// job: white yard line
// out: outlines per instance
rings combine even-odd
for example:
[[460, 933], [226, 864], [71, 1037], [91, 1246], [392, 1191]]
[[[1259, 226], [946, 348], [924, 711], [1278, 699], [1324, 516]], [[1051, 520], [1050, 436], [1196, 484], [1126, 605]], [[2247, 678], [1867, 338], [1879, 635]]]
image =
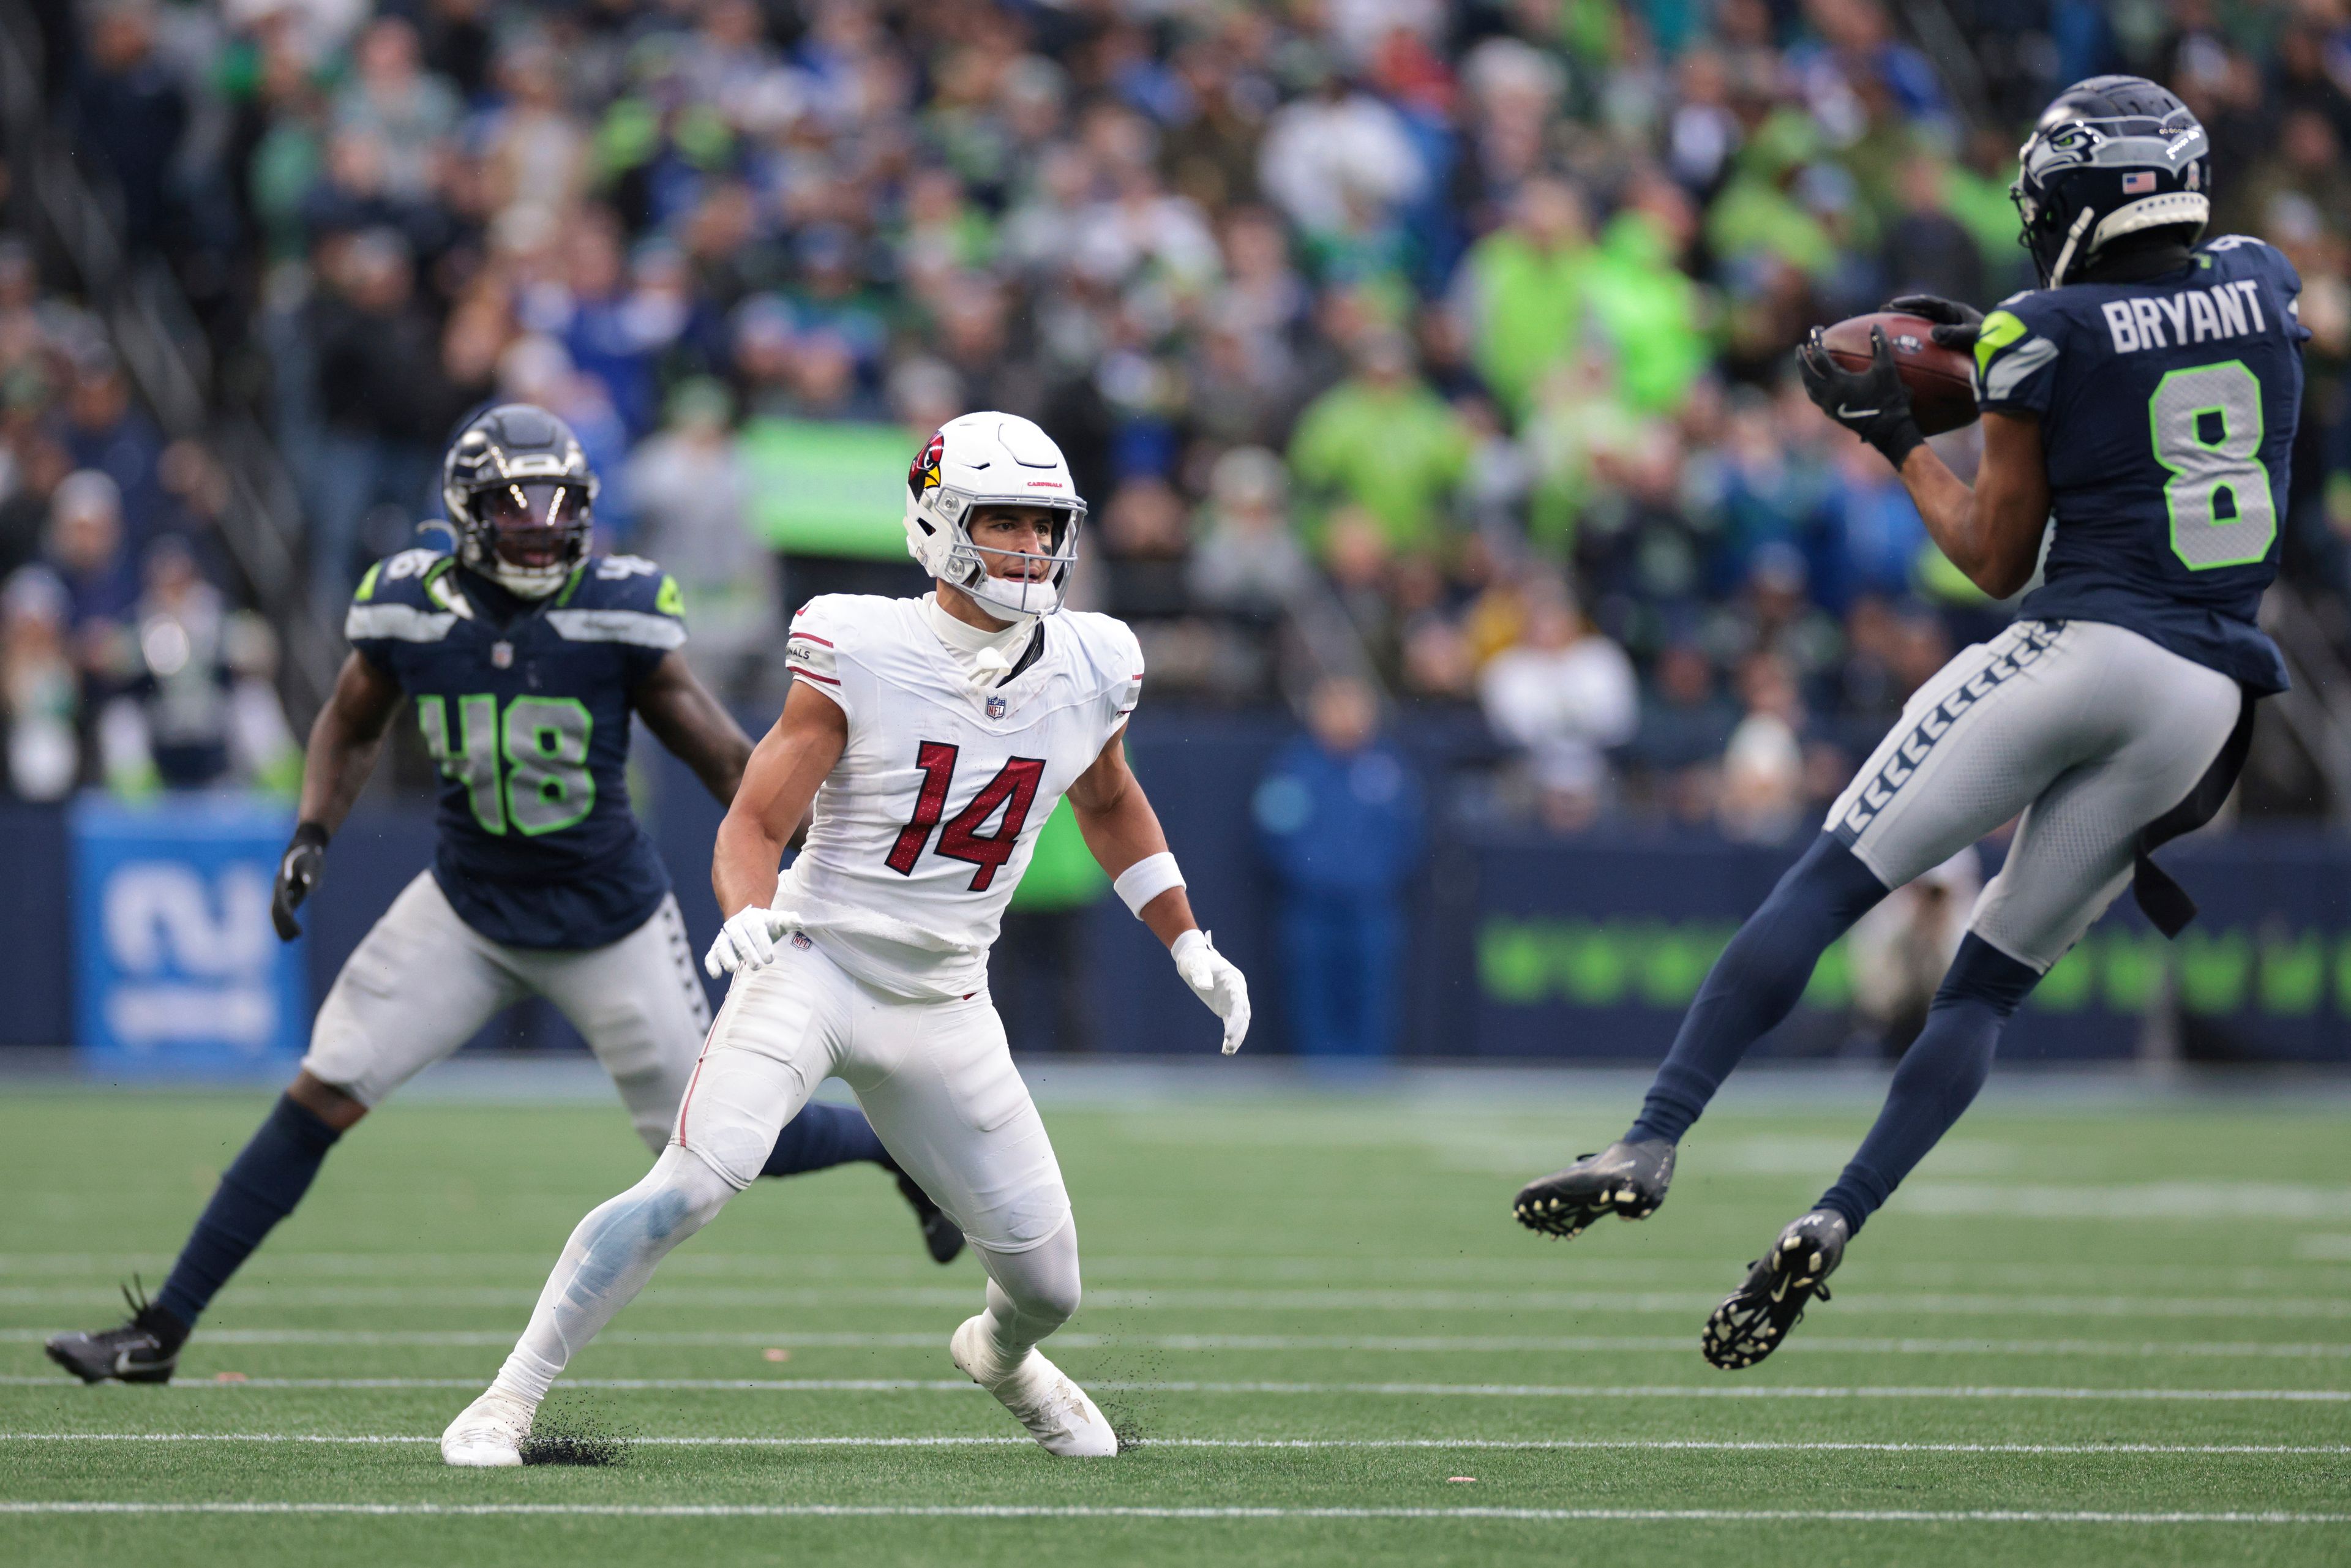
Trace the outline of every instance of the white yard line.
[[[1721, 1257], [1624, 1258], [1600, 1251], [1533, 1249], [1518, 1258], [1367, 1258], [1352, 1254], [1087, 1254], [1086, 1273], [1098, 1286], [1142, 1289], [1161, 1279], [1175, 1284], [1309, 1282], [1365, 1288], [1387, 1286], [1555, 1285], [1562, 1280], [1668, 1289], [1683, 1275], [1711, 1284], [1724, 1269]], [[445, 1277], [465, 1282], [537, 1286], [552, 1257], [539, 1252], [272, 1252], [254, 1270], [275, 1279], [413, 1281]], [[2085, 1288], [2109, 1291], [2126, 1283], [2171, 1284], [2179, 1277], [2173, 1265], [2119, 1263], [1886, 1262], [1871, 1260], [1871, 1280], [1877, 1286], [1914, 1288]], [[838, 1278], [869, 1285], [949, 1277], [909, 1249], [904, 1254], [680, 1253], [663, 1263], [664, 1280], [770, 1280], [795, 1284]], [[135, 1270], [157, 1274], [170, 1270], [172, 1254], [0, 1252], [0, 1281], [89, 1281], [89, 1288], [113, 1291], [117, 1279]], [[2351, 1278], [2351, 1237], [2301, 1239], [2342, 1244], [2329, 1254], [2302, 1249], [2302, 1259], [2199, 1271], [2198, 1280], [2210, 1289], [2254, 1291], [2283, 1288], [2303, 1291]]]
[[[2151, 1402], [2254, 1402], [2351, 1404], [2351, 1389], [2173, 1389], [2001, 1386], [1839, 1386], [1751, 1385], [1642, 1385], [1087, 1379], [1089, 1388], [1104, 1391], [1199, 1394], [1401, 1396], [1409, 1397], [1805, 1399], [2031, 1399]], [[778, 1379], [565, 1378], [561, 1386], [578, 1390], [791, 1393], [818, 1392], [975, 1392], [978, 1385], [961, 1379]], [[377, 1377], [231, 1377], [168, 1384], [176, 1392], [272, 1391], [292, 1389], [479, 1389], [481, 1378]], [[60, 1387], [57, 1377], [5, 1376], [0, 1386]]]
[[[1325, 1438], [1205, 1438], [1150, 1437], [1137, 1442], [1142, 1448], [1212, 1449], [1604, 1451], [1910, 1454], [2334, 1457], [2351, 1454], [2351, 1445], [1904, 1442], [1663, 1439]], [[213, 1443], [352, 1446], [423, 1446], [438, 1440], [426, 1435], [339, 1435], [252, 1433], [84, 1433], [0, 1432], [0, 1443]], [[699, 1448], [902, 1448], [1027, 1446], [1026, 1437], [948, 1436], [645, 1437], [622, 1439], [632, 1446]]]
[[[1063, 1332], [1052, 1343], [1065, 1348], [1135, 1348], [1186, 1352], [1293, 1351], [1395, 1354], [1466, 1353], [1682, 1353], [1692, 1347], [1692, 1336], [1463, 1335], [1388, 1336], [1256, 1334], [1139, 1334]], [[1781, 1352], [1907, 1355], [2085, 1356], [2105, 1358], [2351, 1359], [2351, 1343], [2292, 1342], [1910, 1339], [1807, 1336], [1793, 1341]], [[605, 1335], [607, 1344], [715, 1348], [936, 1348], [944, 1340], [937, 1332], [615, 1332]], [[205, 1329], [201, 1337], [207, 1345], [507, 1347], [516, 1336], [507, 1330], [421, 1330]], [[0, 1343], [37, 1343], [51, 1336], [52, 1329], [0, 1329]]]
[[329, 1515], [445, 1517], [547, 1516], [676, 1519], [773, 1518], [1249, 1521], [1499, 1521], [1541, 1522], [1614, 1521], [1676, 1522], [2039, 1523], [2139, 1526], [2347, 1524], [2351, 1514], [2291, 1511], [2152, 1512], [2054, 1511], [1688, 1510], [1490, 1508], [1191, 1507], [1005, 1505], [681, 1504], [472, 1504], [273, 1501], [221, 1502], [0, 1501], [0, 1514], [200, 1515]]
[[[1173, 1288], [1154, 1290], [1096, 1289], [1086, 1299], [1096, 1309], [1290, 1312], [1380, 1311], [1505, 1312], [1593, 1311], [1624, 1313], [1704, 1312], [1720, 1302], [1720, 1291], [1419, 1290], [1395, 1288], [1249, 1291]], [[2029, 1316], [2351, 1320], [2351, 1295], [2189, 1297], [1875, 1291], [1840, 1296], [1840, 1313], [1910, 1313], [1999, 1317]], [[637, 1309], [967, 1307], [975, 1296], [971, 1286], [708, 1288], [689, 1285], [649, 1290]], [[492, 1308], [529, 1307], [538, 1300], [538, 1287], [283, 1287], [264, 1285], [240, 1288], [234, 1300], [245, 1306]], [[119, 1306], [119, 1296], [93, 1289], [0, 1286], [0, 1307]]]

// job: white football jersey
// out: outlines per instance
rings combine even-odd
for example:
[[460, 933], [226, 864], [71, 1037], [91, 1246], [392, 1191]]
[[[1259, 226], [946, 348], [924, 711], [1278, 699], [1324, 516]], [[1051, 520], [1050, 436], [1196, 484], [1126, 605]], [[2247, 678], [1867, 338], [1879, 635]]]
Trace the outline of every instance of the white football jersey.
[[805, 847], [780, 880], [774, 907], [852, 976], [895, 995], [933, 999], [961, 998], [987, 988], [987, 955], [1043, 825], [1071, 784], [1095, 761], [1137, 704], [1144, 668], [1137, 641], [1123, 622], [1102, 614], [1067, 611], [1042, 617], [1043, 650], [996, 687], [979, 688], [927, 623], [922, 600], [831, 594], [813, 599], [795, 616], [788, 637], [787, 667], [844, 710], [849, 732], [842, 756], [819, 789]]

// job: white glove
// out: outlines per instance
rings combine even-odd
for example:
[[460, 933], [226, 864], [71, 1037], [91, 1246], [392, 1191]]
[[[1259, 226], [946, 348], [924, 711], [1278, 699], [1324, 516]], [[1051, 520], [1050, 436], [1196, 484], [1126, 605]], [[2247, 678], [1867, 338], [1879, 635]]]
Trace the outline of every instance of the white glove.
[[726, 920], [703, 961], [706, 973], [716, 979], [722, 975], [759, 968], [773, 959], [775, 953], [775, 937], [780, 931], [772, 910], [754, 905], [744, 908]]
[[1251, 1014], [1246, 978], [1239, 967], [1214, 948], [1208, 933], [1195, 928], [1182, 933], [1169, 949], [1180, 977], [1207, 1007], [1224, 1021], [1222, 1053], [1231, 1055], [1238, 1051], [1249, 1029]]

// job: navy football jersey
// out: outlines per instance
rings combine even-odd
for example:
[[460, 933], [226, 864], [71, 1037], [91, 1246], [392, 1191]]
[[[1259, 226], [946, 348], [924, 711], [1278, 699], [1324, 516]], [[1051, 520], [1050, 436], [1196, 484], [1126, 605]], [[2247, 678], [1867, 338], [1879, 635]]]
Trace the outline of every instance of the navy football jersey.
[[2147, 282], [2076, 284], [2014, 296], [1986, 317], [1976, 351], [1980, 407], [2039, 416], [2055, 519], [2042, 586], [2025, 598], [2020, 614], [2042, 620], [2082, 619], [2121, 625], [2266, 694], [2284, 690], [2288, 679], [2277, 648], [2254, 622], [2261, 596], [2274, 576], [2304, 382], [2298, 276], [2282, 253], [2257, 239], [2228, 235], [2198, 246], [2189, 267]]
[[351, 645], [407, 693], [440, 776], [434, 877], [459, 915], [486, 937], [517, 946], [576, 950], [603, 946], [628, 935], [653, 915], [670, 885], [664, 865], [630, 808], [625, 775], [634, 688], [685, 637], [676, 585], [650, 561], [625, 556], [590, 558], [555, 595], [527, 601], [460, 568], [449, 554], [416, 548], [379, 561], [358, 586], [345, 628]]

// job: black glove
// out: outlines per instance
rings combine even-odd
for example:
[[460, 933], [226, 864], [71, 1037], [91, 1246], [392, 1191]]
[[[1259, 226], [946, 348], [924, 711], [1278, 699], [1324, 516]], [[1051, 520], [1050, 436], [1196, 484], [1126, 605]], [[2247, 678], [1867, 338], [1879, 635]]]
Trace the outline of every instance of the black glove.
[[1898, 471], [1911, 451], [1925, 443], [1913, 415], [1909, 394], [1896, 370], [1893, 351], [1881, 328], [1872, 327], [1874, 360], [1868, 370], [1846, 371], [1829, 357], [1818, 328], [1813, 329], [1798, 351], [1799, 369], [1808, 395], [1823, 413], [1880, 452]]
[[290, 942], [302, 934], [294, 914], [319, 884], [323, 870], [324, 852], [330, 836], [327, 829], [316, 822], [305, 821], [298, 823], [281, 859], [275, 883], [271, 909], [272, 923], [281, 940]]
[[1937, 345], [1962, 352], [1973, 352], [1984, 313], [1964, 304], [1932, 295], [1912, 294], [1896, 297], [1886, 303], [1884, 310], [1915, 315], [1936, 324], [1930, 335]]

